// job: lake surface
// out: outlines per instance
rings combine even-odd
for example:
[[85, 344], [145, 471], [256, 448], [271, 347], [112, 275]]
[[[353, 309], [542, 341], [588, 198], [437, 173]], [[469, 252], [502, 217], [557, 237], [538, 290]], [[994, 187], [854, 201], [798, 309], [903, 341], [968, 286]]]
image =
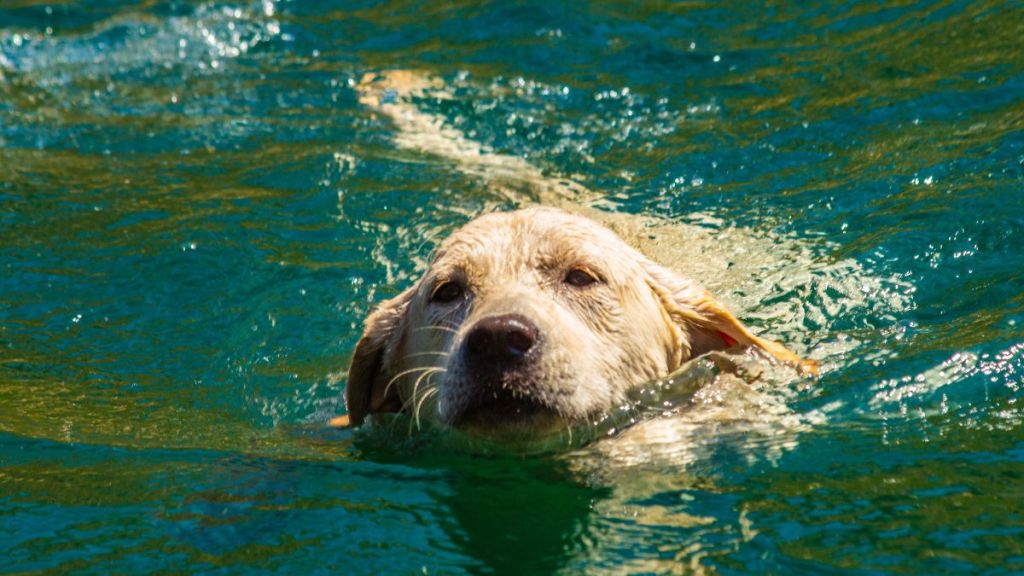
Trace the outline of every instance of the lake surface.
[[[222, 2], [9, 2], [0, 11], [0, 572], [435, 573], [1021, 573], [1024, 565], [1024, 9], [1019, 2], [720, 3]], [[418, 69], [444, 80], [453, 97], [421, 103], [474, 141], [590, 188], [617, 212], [702, 227], [729, 253], [733, 237], [757, 237], [796, 253], [806, 274], [765, 274], [718, 290], [753, 327], [822, 362], [819, 380], [784, 379], [774, 394], [777, 417], [703, 425], [686, 442], [634, 448], [626, 456], [569, 448], [536, 454], [474, 449], [401, 424], [392, 435], [324, 430], [325, 419], [343, 411], [344, 371], [369, 309], [409, 285], [438, 241], [475, 214], [518, 204], [442, 158], [395, 146], [395, 126], [358, 103], [354, 86], [366, 72]]]

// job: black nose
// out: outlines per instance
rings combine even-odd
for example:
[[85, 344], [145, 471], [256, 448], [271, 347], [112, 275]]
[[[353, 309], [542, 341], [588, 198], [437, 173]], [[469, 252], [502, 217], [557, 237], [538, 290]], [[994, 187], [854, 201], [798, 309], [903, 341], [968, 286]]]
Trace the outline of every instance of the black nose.
[[509, 362], [521, 359], [536, 345], [538, 337], [537, 328], [527, 319], [518, 315], [490, 316], [481, 320], [471, 329], [466, 338], [466, 348], [470, 360], [488, 362]]

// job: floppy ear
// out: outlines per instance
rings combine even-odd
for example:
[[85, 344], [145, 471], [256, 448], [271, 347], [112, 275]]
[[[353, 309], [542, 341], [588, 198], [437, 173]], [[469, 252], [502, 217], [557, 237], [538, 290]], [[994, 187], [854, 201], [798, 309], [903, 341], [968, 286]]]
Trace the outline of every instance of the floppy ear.
[[648, 260], [644, 265], [648, 276], [647, 282], [659, 299], [672, 321], [683, 332], [681, 340], [689, 349], [683, 351], [684, 361], [687, 355], [692, 358], [713, 350], [721, 350], [738, 345], [747, 347], [752, 346], [758, 347], [779, 360], [793, 365], [803, 373], [818, 374], [817, 362], [802, 359], [779, 343], [761, 338], [752, 333], [709, 292], [692, 282]]
[[356, 347], [349, 369], [345, 394], [348, 415], [346, 424], [360, 425], [367, 415], [374, 412], [395, 412], [401, 410], [401, 402], [395, 390], [385, 391], [387, 382], [386, 357], [392, 354], [400, 342], [408, 307], [416, 288], [415, 286], [406, 290], [399, 295], [379, 305], [366, 320], [366, 328]]

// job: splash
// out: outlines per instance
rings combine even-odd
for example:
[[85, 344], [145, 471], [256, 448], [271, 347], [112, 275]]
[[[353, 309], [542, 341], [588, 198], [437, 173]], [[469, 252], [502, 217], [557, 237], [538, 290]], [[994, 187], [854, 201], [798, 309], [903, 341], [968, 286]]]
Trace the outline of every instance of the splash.
[[275, 18], [276, 2], [268, 0], [238, 5], [211, 3], [199, 4], [191, 14], [158, 20], [146, 14], [122, 15], [102, 22], [92, 29], [80, 34], [56, 35], [50, 29], [45, 32], [4, 30], [0, 35], [0, 68], [11, 73], [45, 75], [45, 83], [67, 84], [78, 78], [183, 64], [196, 70], [217, 69], [226, 61], [237, 58], [282, 35], [280, 22]]

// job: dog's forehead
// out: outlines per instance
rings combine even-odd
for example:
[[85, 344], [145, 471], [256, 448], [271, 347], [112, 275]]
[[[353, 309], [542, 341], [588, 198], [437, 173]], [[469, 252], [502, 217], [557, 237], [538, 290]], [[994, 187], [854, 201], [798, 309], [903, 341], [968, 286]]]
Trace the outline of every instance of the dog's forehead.
[[569, 258], [601, 258], [610, 253], [631, 252], [630, 248], [612, 232], [588, 219], [551, 208], [531, 208], [510, 212], [493, 213], [475, 219], [453, 233], [440, 247], [436, 262], [440, 265], [465, 265], [514, 267], [534, 263], [540, 260], [555, 260]]

